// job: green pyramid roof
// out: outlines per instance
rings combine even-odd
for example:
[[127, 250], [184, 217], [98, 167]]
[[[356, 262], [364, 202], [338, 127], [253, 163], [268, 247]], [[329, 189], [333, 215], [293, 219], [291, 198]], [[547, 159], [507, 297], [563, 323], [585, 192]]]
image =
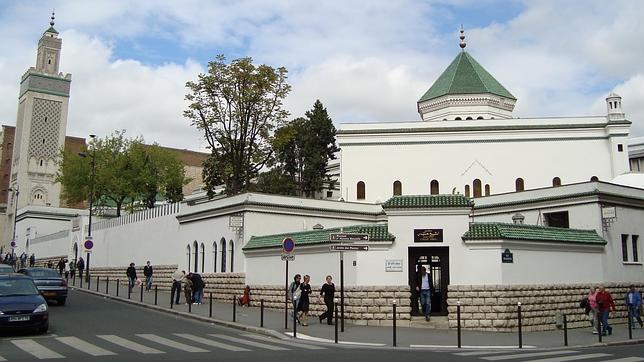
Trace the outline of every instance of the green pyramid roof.
[[490, 93], [516, 100], [516, 98], [505, 88], [488, 72], [467, 52], [464, 51], [459, 53], [453, 61], [423, 96], [418, 100], [421, 102], [432, 99], [451, 94], [471, 94]]
[[57, 31], [52, 27], [54, 26], [50, 26], [45, 32], [56, 33], [54, 34], [59, 34], [58, 31]]
[[386, 209], [415, 208], [453, 208], [458, 207], [471, 208], [473, 204], [472, 200], [462, 195], [453, 195], [408, 195], [394, 196], [385, 202], [382, 207]]

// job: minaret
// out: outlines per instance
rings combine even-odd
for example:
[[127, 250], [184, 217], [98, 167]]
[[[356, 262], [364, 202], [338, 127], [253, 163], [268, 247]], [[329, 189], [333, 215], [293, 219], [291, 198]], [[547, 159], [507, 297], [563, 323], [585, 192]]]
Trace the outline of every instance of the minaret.
[[[57, 167], [56, 161], [60, 151], [64, 146], [71, 80], [71, 74], [62, 75], [59, 70], [62, 41], [54, 27], [55, 16], [52, 11], [50, 26], [43, 34], [38, 43], [36, 66], [27, 70], [21, 79], [10, 185], [12, 190], [19, 190], [17, 209], [29, 205], [60, 206], [60, 184], [54, 183]], [[7, 210], [11, 222], [16, 199], [15, 194], [11, 192]]]
[[625, 115], [622, 109], [622, 97], [613, 92], [611, 92], [606, 99], [608, 116], [609, 121], [614, 121], [625, 120]]

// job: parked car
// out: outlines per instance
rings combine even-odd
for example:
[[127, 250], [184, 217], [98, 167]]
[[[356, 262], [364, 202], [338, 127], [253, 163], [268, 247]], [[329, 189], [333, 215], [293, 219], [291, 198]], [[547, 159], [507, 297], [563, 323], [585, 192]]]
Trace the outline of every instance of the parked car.
[[57, 271], [46, 268], [34, 267], [32, 268], [28, 268], [20, 269], [18, 272], [31, 277], [33, 280], [36, 286], [46, 300], [56, 300], [59, 305], [65, 305], [67, 296], [68, 289], [66, 280], [59, 275]]
[[7, 331], [17, 329], [33, 329], [42, 334], [47, 332], [49, 325], [49, 316], [47, 303], [38, 290], [32, 278], [24, 275], [16, 274], [10, 274], [8, 275], [0, 275], [0, 331]]
[[0, 274], [9, 274], [14, 273], [14, 270], [12, 266], [7, 264], [0, 264]]

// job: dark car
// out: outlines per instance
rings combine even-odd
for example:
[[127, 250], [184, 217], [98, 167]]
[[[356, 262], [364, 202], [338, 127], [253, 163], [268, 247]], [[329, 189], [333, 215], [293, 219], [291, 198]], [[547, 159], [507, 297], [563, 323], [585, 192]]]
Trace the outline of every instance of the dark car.
[[14, 270], [12, 266], [7, 264], [0, 264], [0, 274], [7, 274], [14, 273]]
[[39, 333], [46, 333], [49, 326], [49, 316], [47, 303], [36, 287], [32, 278], [19, 274], [10, 274], [6, 275], [0, 275], [0, 331], [8, 331], [16, 329], [34, 329]]
[[38, 289], [46, 300], [56, 300], [59, 305], [64, 305], [66, 301], [68, 291], [67, 282], [55, 270], [46, 268], [25, 268], [18, 271], [18, 272], [31, 277]]

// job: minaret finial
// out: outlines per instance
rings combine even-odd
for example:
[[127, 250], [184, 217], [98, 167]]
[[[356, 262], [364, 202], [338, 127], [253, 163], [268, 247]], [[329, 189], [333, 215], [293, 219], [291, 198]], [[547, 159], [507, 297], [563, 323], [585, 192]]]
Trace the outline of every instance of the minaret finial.
[[459, 43], [460, 48], [464, 51], [464, 49], [466, 46], [464, 31], [463, 25], [461, 23], [461, 27], [460, 32], [461, 33], [460, 38], [460, 45]]
[[52, 26], [52, 28], [55, 24], [55, 9], [52, 9], [52, 13], [50, 22], [50, 26]]

